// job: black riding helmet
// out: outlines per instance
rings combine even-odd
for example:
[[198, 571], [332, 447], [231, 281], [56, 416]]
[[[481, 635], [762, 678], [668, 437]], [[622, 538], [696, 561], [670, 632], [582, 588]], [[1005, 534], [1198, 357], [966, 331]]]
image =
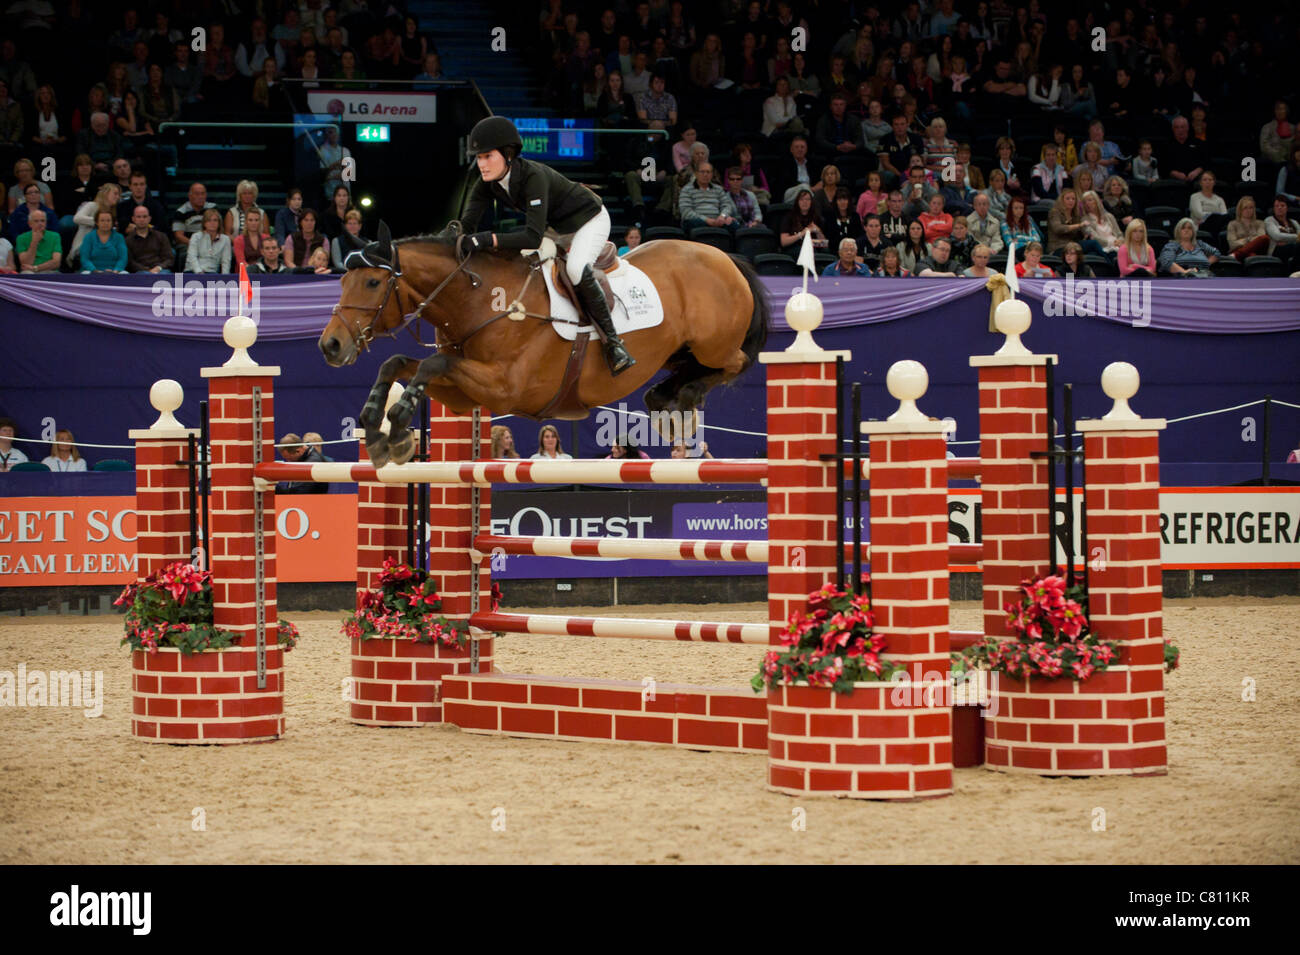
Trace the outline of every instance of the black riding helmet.
[[480, 121], [473, 127], [468, 140], [468, 149], [471, 155], [475, 155], [496, 149], [504, 152], [505, 147], [513, 145], [516, 156], [522, 149], [522, 137], [511, 120], [500, 116], [491, 116]]

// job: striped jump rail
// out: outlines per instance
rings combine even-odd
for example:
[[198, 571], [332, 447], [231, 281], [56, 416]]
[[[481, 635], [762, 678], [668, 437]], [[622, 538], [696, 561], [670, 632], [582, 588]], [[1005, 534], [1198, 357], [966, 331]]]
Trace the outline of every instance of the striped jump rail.
[[480, 535], [474, 540], [480, 559], [495, 552], [514, 555], [564, 557], [594, 557], [620, 559], [688, 560], [765, 563], [768, 559], [768, 541], [696, 540], [637, 538], [528, 537], [496, 535]]
[[388, 465], [378, 468], [369, 463], [327, 462], [312, 463], [290, 462], [267, 462], [254, 467], [255, 478], [267, 484], [282, 481], [330, 483], [373, 482], [396, 484], [422, 483], [452, 485], [529, 484], [765, 484], [767, 473], [767, 459], [744, 459], [593, 460], [572, 460], [546, 460], [455, 462], [421, 462]]
[[631, 639], [667, 640], [693, 642], [769, 645], [771, 630], [768, 623], [732, 623], [603, 617], [595, 618], [552, 615], [497, 613], [473, 613], [469, 619], [470, 626], [485, 632], [565, 636], [565, 635]]

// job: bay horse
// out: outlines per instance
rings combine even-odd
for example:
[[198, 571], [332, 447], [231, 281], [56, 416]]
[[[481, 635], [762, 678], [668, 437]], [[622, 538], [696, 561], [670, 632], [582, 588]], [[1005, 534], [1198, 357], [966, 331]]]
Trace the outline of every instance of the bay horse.
[[[624, 398], [666, 368], [670, 374], [645, 393], [645, 404], [651, 412], [680, 412], [691, 424], [709, 389], [734, 379], [753, 364], [766, 342], [770, 314], [761, 284], [750, 266], [709, 245], [679, 240], [650, 240], [624, 257], [646, 273], [660, 294], [665, 317], [660, 325], [626, 333], [622, 338], [637, 364], [616, 377], [611, 375], [599, 347], [580, 352], [552, 328], [548, 292], [536, 257], [494, 250], [463, 251], [461, 223], [453, 221], [441, 233], [393, 240], [382, 222], [376, 241], [349, 256], [337, 303], [317, 345], [334, 368], [355, 362], [377, 336], [395, 337], [406, 326], [423, 346], [437, 350], [422, 359], [398, 354], [384, 361], [359, 418], [374, 465], [408, 462], [416, 449], [408, 426], [426, 394], [459, 414], [484, 405], [494, 413], [536, 418], [581, 419], [594, 407]], [[389, 390], [399, 377], [409, 384], [388, 412], [389, 434], [380, 431]], [[435, 344], [420, 341], [419, 321], [433, 325]]]

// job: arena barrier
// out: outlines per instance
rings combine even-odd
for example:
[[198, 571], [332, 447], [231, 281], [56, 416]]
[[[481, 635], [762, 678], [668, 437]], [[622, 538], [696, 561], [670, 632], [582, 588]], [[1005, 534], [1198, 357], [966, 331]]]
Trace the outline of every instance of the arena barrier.
[[[888, 640], [887, 657], [906, 666], [910, 684], [864, 684], [846, 698], [799, 685], [772, 692], [500, 673], [493, 666], [494, 635], [507, 633], [771, 644], [811, 591], [840, 576], [839, 521], [836, 359], [849, 353], [823, 351], [810, 339], [821, 312], [793, 297], [786, 317], [801, 333], [789, 350], [759, 356], [766, 370], [768, 454], [766, 460], [572, 461], [490, 461], [489, 415], [454, 415], [434, 403], [427, 424], [428, 461], [377, 468], [361, 463], [288, 464], [273, 461], [273, 383], [279, 369], [259, 366], [246, 353], [257, 337], [250, 319], [229, 319], [225, 340], [236, 352], [220, 369], [209, 369], [212, 409], [212, 554], [218, 624], [254, 635], [258, 660], [275, 644], [274, 482], [280, 480], [358, 482], [357, 590], [374, 588], [384, 560], [407, 554], [408, 485], [430, 482], [428, 569], [438, 578], [446, 616], [469, 622], [471, 641], [463, 650], [385, 640], [353, 641], [351, 720], [384, 726], [452, 723], [467, 732], [582, 741], [651, 742], [688, 748], [768, 753], [768, 788], [784, 792], [899, 799], [947, 795], [953, 791], [953, 714], [949, 648], [1009, 632], [1002, 606], [1017, 599], [1020, 582], [1055, 565], [1048, 542], [1050, 466], [1041, 451], [1048, 431], [1052, 356], [1032, 354], [1019, 340], [1029, 325], [1029, 308], [1012, 299], [998, 307], [997, 323], [1007, 340], [996, 354], [971, 358], [979, 379], [980, 457], [947, 460], [942, 423], [916, 409], [928, 378], [918, 362], [896, 363], [886, 384], [901, 406], [888, 420], [862, 422], [870, 534], [859, 552], [869, 563], [876, 630]], [[1122, 646], [1119, 664], [1087, 681], [1000, 682], [991, 691], [983, 766], [992, 770], [1058, 775], [1141, 774], [1165, 772], [1157, 436], [1165, 422], [1140, 419], [1126, 404], [1138, 388], [1135, 369], [1110, 365], [1101, 384], [1115, 403], [1107, 417], [1078, 423], [1086, 448], [1086, 518], [1091, 602], [1093, 629]], [[495, 552], [768, 562], [767, 624], [526, 615], [491, 611], [490, 559]], [[505, 537], [489, 533], [492, 483], [766, 483], [769, 517], [767, 542]], [[153, 430], [137, 433], [144, 462], [138, 492], [141, 574], [168, 560], [191, 557], [183, 509], [187, 475], [180, 464], [183, 431], [166, 410]], [[984, 628], [971, 633], [949, 630], [948, 566], [956, 550], [983, 566]], [[977, 478], [981, 481], [982, 543], [952, 546], [946, 541], [948, 480]]]

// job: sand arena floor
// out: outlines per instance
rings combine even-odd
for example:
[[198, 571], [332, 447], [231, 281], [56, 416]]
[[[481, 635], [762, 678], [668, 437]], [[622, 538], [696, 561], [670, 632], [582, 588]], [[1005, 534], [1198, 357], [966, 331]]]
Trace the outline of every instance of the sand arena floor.
[[[450, 728], [377, 730], [347, 723], [340, 685], [349, 670], [337, 613], [291, 614], [304, 638], [288, 659], [286, 738], [271, 744], [222, 747], [155, 746], [130, 739], [130, 656], [117, 645], [121, 623], [115, 616], [6, 618], [0, 624], [0, 668], [103, 670], [104, 714], [91, 720], [75, 709], [0, 708], [0, 863], [1018, 863], [1300, 863], [1300, 697], [1296, 693], [1300, 599], [1168, 600], [1166, 631], [1183, 649], [1184, 666], [1167, 680], [1170, 775], [1156, 778], [1044, 779], [958, 769], [952, 798], [906, 804], [793, 798], [764, 791], [764, 756], [691, 752], [640, 745], [583, 744], [481, 737]], [[760, 652], [753, 647], [513, 636], [498, 643], [497, 665], [501, 670], [741, 687], [755, 669]], [[762, 605], [619, 607], [620, 615], [761, 621]], [[974, 603], [953, 605], [953, 627], [971, 629], [980, 624]], [[791, 831], [794, 808], [807, 809], [807, 831]], [[1242, 702], [1242, 682], [1256, 681], [1256, 702]], [[1091, 828], [1097, 807], [1105, 810], [1106, 831]], [[193, 831], [194, 810], [202, 808], [206, 830]]]

